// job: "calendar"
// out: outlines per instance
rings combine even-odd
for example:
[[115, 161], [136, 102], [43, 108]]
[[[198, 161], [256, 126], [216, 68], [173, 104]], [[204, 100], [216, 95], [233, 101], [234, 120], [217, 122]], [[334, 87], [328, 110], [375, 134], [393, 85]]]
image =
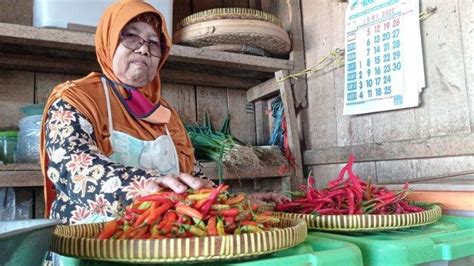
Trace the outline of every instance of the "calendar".
[[425, 85], [424, 71], [419, 20], [419, 0], [350, 0], [348, 6], [346, 14], [345, 67], [344, 115], [352, 115], [415, 107], [419, 105], [419, 95]]

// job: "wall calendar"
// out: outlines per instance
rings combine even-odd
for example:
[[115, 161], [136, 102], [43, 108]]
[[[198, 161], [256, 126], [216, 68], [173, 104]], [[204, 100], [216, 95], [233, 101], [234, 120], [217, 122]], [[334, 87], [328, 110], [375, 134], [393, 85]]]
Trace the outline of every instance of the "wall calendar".
[[419, 106], [419, 95], [425, 85], [424, 70], [419, 20], [419, 0], [350, 0], [346, 12], [345, 51], [345, 66], [344, 115], [352, 115], [384, 111]]

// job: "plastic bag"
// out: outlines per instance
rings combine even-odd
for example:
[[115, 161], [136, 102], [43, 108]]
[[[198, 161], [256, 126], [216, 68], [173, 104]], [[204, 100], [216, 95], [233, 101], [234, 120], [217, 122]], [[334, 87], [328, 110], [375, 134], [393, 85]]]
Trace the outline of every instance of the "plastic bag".
[[41, 115], [35, 115], [22, 118], [19, 123], [19, 128], [20, 128], [18, 136], [17, 144], [16, 157], [16, 161], [22, 163], [33, 163], [39, 161], [39, 142], [42, 117]]
[[9, 187], [2, 187], [4, 188], [0, 188], [0, 221], [8, 221], [15, 220], [16, 214], [16, 206], [15, 193], [13, 188]]

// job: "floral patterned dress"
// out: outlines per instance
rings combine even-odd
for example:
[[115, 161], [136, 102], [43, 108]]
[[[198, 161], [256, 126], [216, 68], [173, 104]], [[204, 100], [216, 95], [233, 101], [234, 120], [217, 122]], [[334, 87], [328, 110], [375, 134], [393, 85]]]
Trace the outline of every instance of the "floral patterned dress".
[[70, 104], [60, 99], [53, 104], [48, 111], [48, 118], [46, 122], [46, 148], [49, 159], [47, 174], [55, 186], [57, 196], [52, 205], [50, 219], [60, 219], [65, 223], [79, 223], [86, 220], [95, 214], [110, 217], [116, 216], [121, 206], [130, 204], [133, 198], [142, 195], [148, 182], [154, 177], [160, 176], [158, 172], [130, 167], [115, 162], [110, 159], [99, 150], [96, 144], [93, 128], [90, 122]]

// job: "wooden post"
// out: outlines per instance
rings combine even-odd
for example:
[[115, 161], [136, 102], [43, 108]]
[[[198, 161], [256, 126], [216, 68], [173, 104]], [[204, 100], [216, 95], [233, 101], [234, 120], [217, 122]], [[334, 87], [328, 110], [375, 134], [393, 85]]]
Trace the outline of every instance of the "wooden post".
[[[287, 125], [287, 131], [290, 151], [295, 161], [295, 170], [294, 175], [291, 180], [291, 188], [296, 189], [298, 185], [303, 184], [303, 171], [302, 156], [300, 146], [296, 116], [293, 93], [290, 81], [289, 79], [278, 83], [280, 91], [280, 95], [284, 108], [284, 112]], [[277, 81], [282, 78], [289, 75], [289, 71], [285, 70], [280, 70], [282, 71], [275, 72], [275, 77]]]

